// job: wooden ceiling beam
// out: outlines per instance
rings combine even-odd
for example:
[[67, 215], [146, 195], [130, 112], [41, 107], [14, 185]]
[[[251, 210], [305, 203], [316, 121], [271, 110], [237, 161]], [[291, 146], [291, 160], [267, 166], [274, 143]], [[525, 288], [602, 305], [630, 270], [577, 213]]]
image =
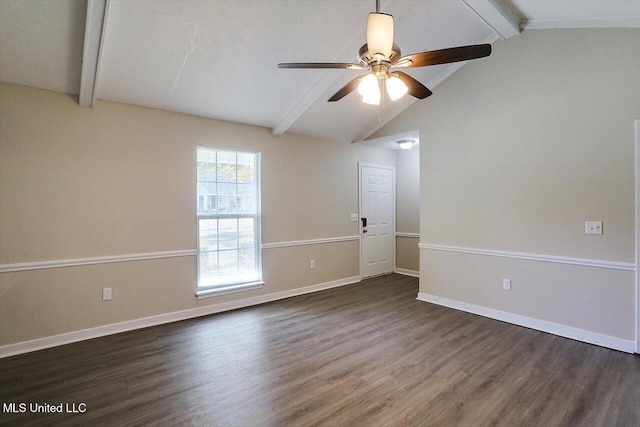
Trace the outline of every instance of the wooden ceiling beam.
[[87, 5], [87, 13], [85, 27], [85, 33], [79, 97], [79, 105], [85, 107], [93, 107], [96, 99], [100, 60], [106, 25], [109, 4], [109, 0], [88, 0]]
[[507, 39], [519, 34], [521, 30], [521, 17], [505, 3], [505, 0], [462, 0], [472, 11], [503, 39]]

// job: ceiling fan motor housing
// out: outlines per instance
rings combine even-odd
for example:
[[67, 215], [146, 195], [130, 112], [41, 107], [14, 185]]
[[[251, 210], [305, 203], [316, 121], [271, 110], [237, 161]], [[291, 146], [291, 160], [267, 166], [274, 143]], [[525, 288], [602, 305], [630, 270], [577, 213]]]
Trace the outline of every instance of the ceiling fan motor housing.
[[366, 42], [359, 50], [358, 55], [359, 63], [364, 67], [372, 67], [372, 70], [372, 71], [377, 72], [373, 68], [375, 66], [379, 66], [381, 65], [385, 67], [385, 71], [396, 62], [400, 59], [401, 55], [401, 51], [397, 44], [393, 43], [392, 50], [388, 58], [380, 58], [380, 55], [375, 55], [370, 53]]

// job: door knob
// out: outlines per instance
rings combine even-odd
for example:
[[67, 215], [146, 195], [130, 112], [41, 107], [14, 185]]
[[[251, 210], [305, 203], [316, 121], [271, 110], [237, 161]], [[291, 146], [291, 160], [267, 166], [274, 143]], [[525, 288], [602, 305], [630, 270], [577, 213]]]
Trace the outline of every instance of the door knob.
[[365, 229], [363, 229], [363, 233], [367, 233], [368, 231]]

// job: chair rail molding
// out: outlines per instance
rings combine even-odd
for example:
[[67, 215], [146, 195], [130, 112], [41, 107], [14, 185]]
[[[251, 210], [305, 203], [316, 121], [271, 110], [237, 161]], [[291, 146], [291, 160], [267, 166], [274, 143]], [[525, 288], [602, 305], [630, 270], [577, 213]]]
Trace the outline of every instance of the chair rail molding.
[[470, 254], [488, 256], [528, 260], [542, 262], [558, 263], [600, 268], [628, 271], [636, 271], [637, 266], [636, 263], [631, 263], [614, 261], [578, 258], [539, 254], [505, 251], [475, 248], [442, 245], [423, 243], [419, 243], [420, 249]]
[[262, 249], [266, 249], [286, 247], [300, 246], [309, 245], [330, 243], [352, 241], [358, 240], [361, 238], [356, 235], [351, 236], [344, 236], [324, 238], [302, 240], [267, 243], [262, 243]]
[[416, 238], [420, 238], [420, 234], [418, 233], [397, 232], [396, 232], [396, 237]]
[[179, 250], [158, 252], [127, 254], [95, 257], [39, 261], [8, 264], [0, 264], [0, 273], [24, 271], [43, 269], [88, 265], [121, 262], [145, 260], [152, 259], [181, 257], [188, 256], [194, 256], [198, 253], [196, 249], [189, 249], [185, 250]]

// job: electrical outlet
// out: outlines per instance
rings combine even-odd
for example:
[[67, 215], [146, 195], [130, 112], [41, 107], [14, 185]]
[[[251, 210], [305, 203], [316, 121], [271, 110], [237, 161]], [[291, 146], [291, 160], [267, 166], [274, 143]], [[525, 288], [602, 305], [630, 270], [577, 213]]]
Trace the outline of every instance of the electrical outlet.
[[112, 288], [103, 288], [102, 291], [102, 300], [104, 301], [108, 301], [112, 300]]
[[350, 216], [351, 222], [357, 222], [358, 220], [358, 214], [351, 214]]
[[509, 279], [503, 279], [503, 290], [510, 291], [511, 291], [511, 280]]
[[316, 268], [315, 267], [315, 260], [310, 260], [309, 264], [309, 268], [312, 269]]
[[602, 221], [586, 221], [585, 224], [585, 234], [594, 234], [599, 235], [603, 234], [603, 232]]

